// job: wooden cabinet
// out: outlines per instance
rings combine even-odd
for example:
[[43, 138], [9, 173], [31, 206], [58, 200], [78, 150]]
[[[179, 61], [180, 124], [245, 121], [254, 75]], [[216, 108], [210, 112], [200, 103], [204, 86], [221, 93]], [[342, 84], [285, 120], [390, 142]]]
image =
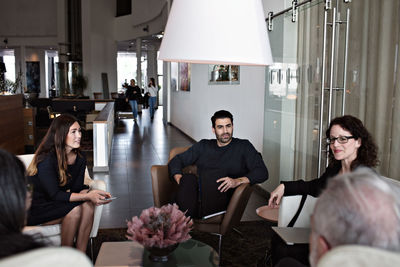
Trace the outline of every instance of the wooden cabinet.
[[35, 146], [36, 144], [35, 140], [36, 140], [35, 132], [36, 126], [35, 120], [36, 114], [36, 108], [24, 108], [23, 111], [24, 132], [24, 145], [27, 146]]
[[24, 138], [23, 109], [23, 96], [20, 94], [16, 95], [4, 95], [0, 96], [0, 148], [4, 149], [12, 153], [17, 154], [24, 154]]

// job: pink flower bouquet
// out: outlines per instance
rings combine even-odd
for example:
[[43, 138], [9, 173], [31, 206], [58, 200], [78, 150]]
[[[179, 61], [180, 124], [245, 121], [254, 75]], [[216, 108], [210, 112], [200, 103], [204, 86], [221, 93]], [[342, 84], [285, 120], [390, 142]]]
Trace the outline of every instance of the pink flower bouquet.
[[133, 217], [131, 221], [127, 221], [128, 230], [127, 231], [127, 238], [138, 242], [145, 247], [153, 247], [164, 248], [190, 239], [189, 231], [191, 230], [193, 223], [190, 217], [186, 217], [184, 213], [178, 209], [177, 204], [169, 204], [163, 206], [160, 208], [153, 207], [143, 210], [139, 218], [137, 216]]

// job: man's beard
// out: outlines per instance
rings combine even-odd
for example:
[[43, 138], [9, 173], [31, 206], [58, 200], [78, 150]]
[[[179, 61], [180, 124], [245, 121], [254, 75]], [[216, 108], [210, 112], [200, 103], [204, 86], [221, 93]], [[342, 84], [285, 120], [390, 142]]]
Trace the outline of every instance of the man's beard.
[[[217, 140], [221, 143], [226, 144], [224, 143], [229, 143], [232, 139], [232, 135], [228, 133], [227, 133], [220, 135], [216, 135]], [[224, 137], [225, 136], [227, 137]]]

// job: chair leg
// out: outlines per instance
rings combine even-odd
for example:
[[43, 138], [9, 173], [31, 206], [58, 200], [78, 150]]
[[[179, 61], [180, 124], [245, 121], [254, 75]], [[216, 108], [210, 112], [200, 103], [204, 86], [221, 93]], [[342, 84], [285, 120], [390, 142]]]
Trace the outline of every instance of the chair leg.
[[222, 252], [222, 235], [217, 233], [211, 233], [218, 236], [219, 237], [218, 252], [218, 256], [219, 258], [218, 262], [218, 266], [221, 266]]
[[222, 235], [219, 235], [219, 245], [218, 249], [219, 257], [219, 266], [221, 266], [221, 262], [222, 256], [221, 252], [222, 252], [221, 248], [222, 244]]
[[90, 243], [91, 255], [91, 259], [94, 265], [94, 256], [93, 241], [93, 237], [90, 237]]

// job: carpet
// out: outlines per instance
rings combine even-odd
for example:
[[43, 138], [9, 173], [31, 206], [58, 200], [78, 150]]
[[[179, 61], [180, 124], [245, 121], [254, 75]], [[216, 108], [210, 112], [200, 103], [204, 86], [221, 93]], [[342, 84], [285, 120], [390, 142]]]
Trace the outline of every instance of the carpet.
[[[270, 247], [272, 232], [271, 226], [276, 225], [272, 223], [264, 221], [251, 221], [247, 222], [241, 222], [239, 226], [235, 228], [243, 234], [241, 235], [235, 231], [231, 231], [222, 238], [222, 257], [221, 266], [230, 266], [234, 267], [244, 266], [248, 267], [257, 266], [262, 266], [266, 252]], [[94, 258], [96, 259], [102, 242], [123, 241], [128, 240], [125, 236], [126, 232], [126, 228], [118, 228], [116, 229], [100, 229], [98, 235], [95, 239], [93, 244], [94, 254]], [[218, 249], [218, 236], [197, 231], [191, 231], [192, 238], [193, 238], [209, 245], [217, 251]]]

